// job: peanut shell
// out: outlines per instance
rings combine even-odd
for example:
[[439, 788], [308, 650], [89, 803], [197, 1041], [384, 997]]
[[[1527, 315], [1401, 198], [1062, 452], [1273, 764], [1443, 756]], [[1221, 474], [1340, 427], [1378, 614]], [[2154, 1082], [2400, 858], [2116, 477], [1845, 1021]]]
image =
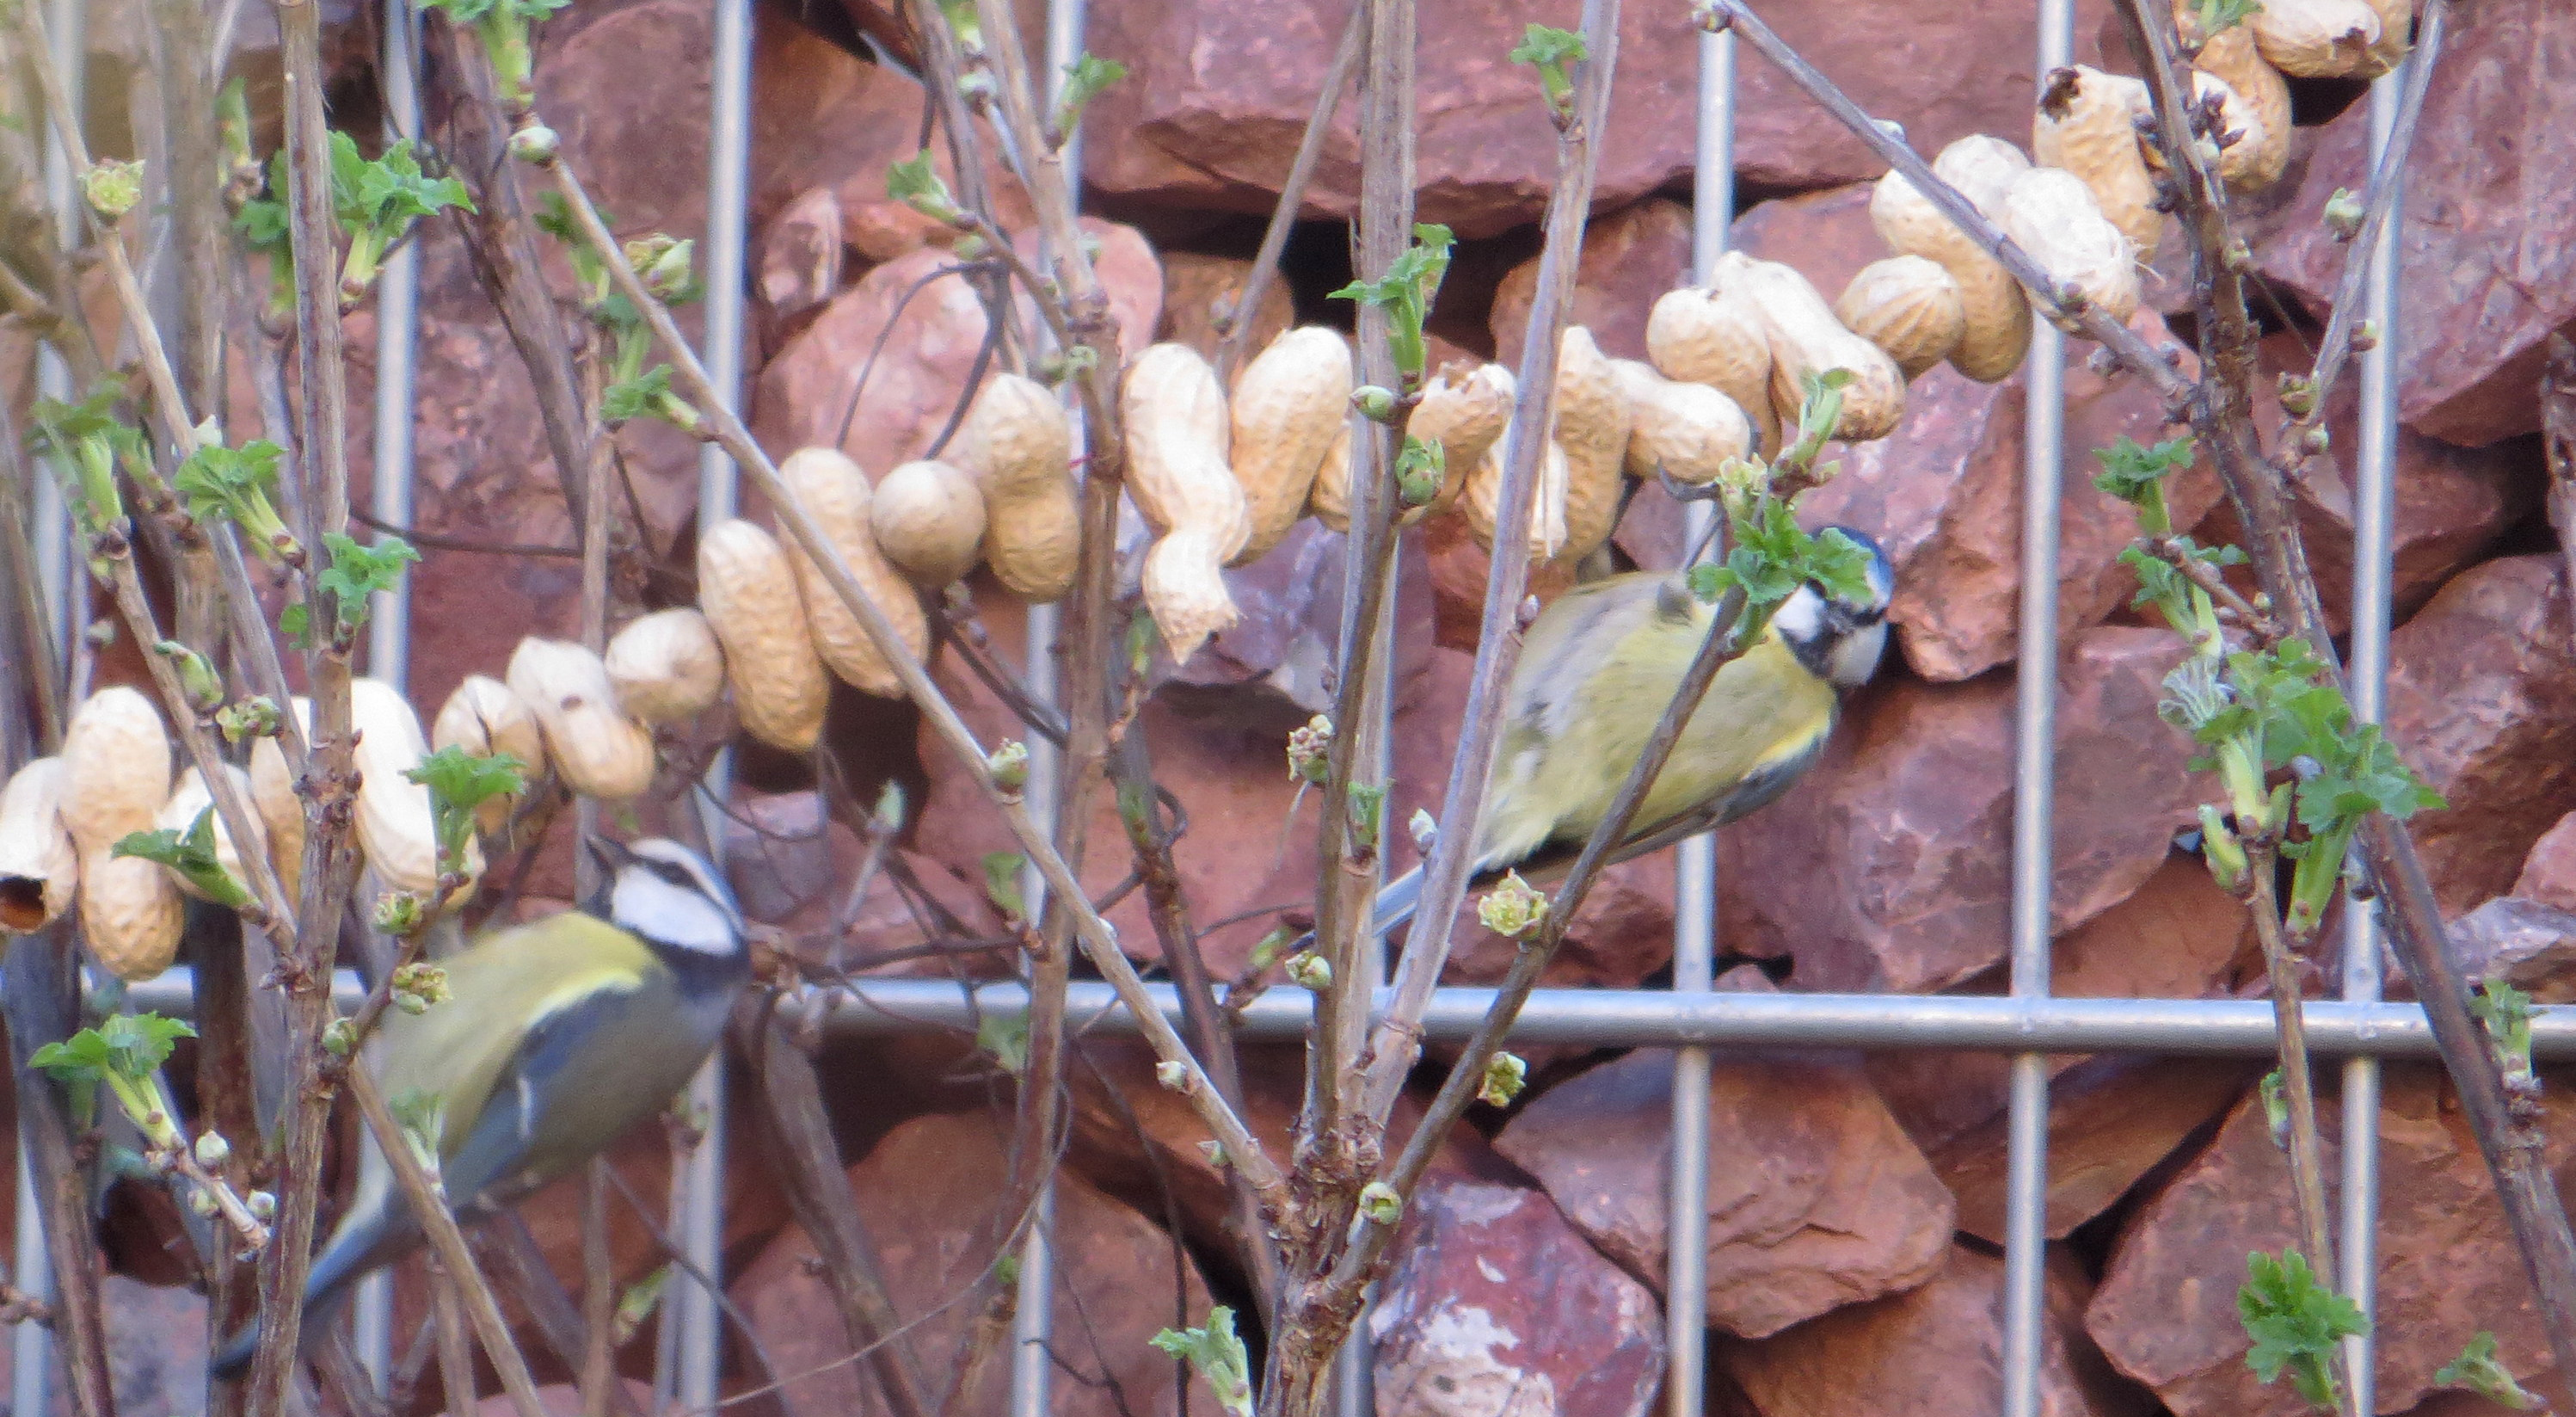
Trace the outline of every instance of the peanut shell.
[[1624, 453], [1627, 474], [1652, 481], [1661, 472], [1684, 484], [1701, 485], [1714, 480], [1722, 462], [1751, 454], [1751, 421], [1734, 401], [1710, 386], [1667, 379], [1642, 361], [1614, 360], [1611, 365], [1635, 417]]
[[1909, 382], [1951, 355], [1965, 333], [1966, 319], [1958, 285], [1941, 265], [1923, 256], [1899, 255], [1872, 262], [1857, 272], [1835, 304], [1835, 313], [1845, 326], [1888, 353]]
[[970, 573], [977, 561], [987, 529], [984, 501], [971, 474], [944, 462], [921, 460], [898, 465], [877, 483], [871, 502], [871, 528], [880, 552], [915, 584], [928, 589], [943, 588]]
[[1660, 297], [1650, 311], [1646, 339], [1649, 361], [1658, 372], [1675, 381], [1706, 384], [1733, 399], [1750, 419], [1761, 449], [1777, 449], [1779, 431], [1768, 396], [1773, 355], [1759, 317], [1740, 295], [1724, 288], [1690, 288], [1676, 289]]
[[827, 704], [827, 682], [798, 589], [796, 572], [778, 542], [758, 526], [738, 518], [721, 521], [701, 533], [698, 555], [699, 606], [722, 646], [727, 678], [743, 730], [763, 742], [791, 753], [807, 752], [818, 742]]
[[988, 379], [960, 430], [956, 444], [958, 464], [973, 475], [982, 494], [985, 514], [984, 556], [999, 581], [1014, 594], [1033, 604], [1059, 600], [1071, 589], [1079, 556], [1079, 520], [1070, 468], [1072, 433], [1063, 405], [1045, 387], [1018, 375], [1002, 374]]
[[33, 933], [61, 917], [75, 899], [78, 880], [78, 851], [59, 814], [67, 770], [59, 757], [43, 757], [26, 762], [0, 790], [0, 932]]
[[126, 982], [144, 982], [164, 973], [174, 961], [184, 928], [184, 902], [169, 872], [152, 861], [133, 856], [117, 857], [102, 850], [83, 854], [79, 871], [82, 932], [90, 951], [107, 970]]
[[[439, 883], [436, 831], [429, 789], [405, 775], [418, 767], [429, 751], [416, 715], [401, 693], [380, 679], [361, 677], [351, 680], [351, 721], [359, 736], [352, 760], [360, 779], [355, 808], [356, 840], [369, 866], [388, 890], [434, 895]], [[469, 839], [458, 867], [465, 880], [455, 899], [469, 895], [484, 866], [479, 846]]]
[[142, 692], [122, 685], [98, 689], [81, 705], [68, 725], [60, 755], [66, 769], [59, 815], [83, 858], [106, 853], [124, 835], [150, 830], [172, 783], [172, 750], [159, 711]]
[[626, 801], [643, 794], [652, 784], [655, 761], [651, 732], [620, 709], [616, 691], [602, 659], [581, 645], [532, 637], [521, 640], [508, 666], [508, 691], [523, 704], [543, 737], [543, 752], [559, 776], [575, 793], [608, 802]]
[[608, 641], [603, 660], [620, 709], [646, 724], [685, 722], [706, 710], [721, 698], [724, 685], [724, 653], [702, 611], [685, 605], [646, 614], [624, 626]]
[[[872, 604], [891, 624], [903, 655], [917, 661], [927, 652], [928, 624], [916, 592], [879, 551], [871, 522], [872, 489], [856, 464], [835, 450], [809, 447], [792, 455], [780, 466], [780, 477], [811, 514]], [[815, 649], [835, 676], [859, 691], [883, 698], [903, 698], [903, 686], [892, 659], [802, 549], [790, 540], [782, 545], [801, 595]]]
[[2266, 0], [2245, 23], [2252, 30], [2260, 56], [2285, 76], [2315, 78], [2372, 77], [2385, 70], [2378, 57], [2383, 38], [2382, 16], [2369, 0]]
[[1611, 361], [1601, 353], [1587, 328], [1572, 325], [1561, 334], [1556, 384], [1554, 445], [1563, 453], [1565, 464], [1565, 544], [1558, 550], [1557, 558], [1571, 563], [1587, 557], [1609, 539], [1621, 508], [1625, 457], [1634, 418]]
[[2051, 71], [2034, 123], [2033, 154], [2039, 164], [2068, 170], [2086, 182], [2101, 209], [2131, 241], [2141, 262], [2152, 261], [2167, 217], [2154, 208], [2155, 183], [2140, 147], [2136, 118], [2150, 111], [2150, 96], [2143, 80], [2078, 65]]
[[1238, 565], [1257, 559], [1281, 541], [1305, 511], [1317, 475], [1334, 443], [1345, 435], [1354, 377], [1352, 355], [1346, 338], [1332, 329], [1311, 326], [1283, 331], [1237, 375], [1231, 399], [1229, 447], [1233, 474], [1246, 499], [1251, 526], [1249, 541], [1227, 563]]
[[[1942, 266], [1958, 289], [1963, 317], [1963, 334], [1948, 359], [1967, 378], [1994, 384], [2012, 375], [2028, 352], [2032, 314], [2016, 279], [1899, 172], [1891, 171], [1877, 182], [1871, 199], [1872, 224], [1895, 253], [1923, 256]], [[2013, 178], [2029, 165], [2011, 145], [1983, 135], [1970, 135], [1946, 147], [1933, 163], [1934, 173], [1960, 190], [1990, 220], [1995, 217]]]
[[1783, 431], [1795, 428], [1805, 396], [1806, 378], [1839, 368], [1853, 376], [1842, 390], [1841, 411], [1830, 436], [1848, 443], [1882, 438], [1894, 430], [1904, 413], [1904, 377], [1892, 358], [1875, 345], [1844, 327], [1803, 275], [1791, 267], [1731, 252], [1718, 261], [1714, 280], [1741, 288], [1762, 320], [1773, 354], [1770, 400]]
[[[2135, 248], [2098, 206], [2083, 179], [2063, 169], [2041, 167], [2025, 173], [2006, 198], [2001, 225], [2061, 287], [2072, 286], [2092, 304], [2123, 324], [2134, 314], [2141, 297]], [[2072, 334], [2081, 328], [2069, 320], [2061, 326]]]

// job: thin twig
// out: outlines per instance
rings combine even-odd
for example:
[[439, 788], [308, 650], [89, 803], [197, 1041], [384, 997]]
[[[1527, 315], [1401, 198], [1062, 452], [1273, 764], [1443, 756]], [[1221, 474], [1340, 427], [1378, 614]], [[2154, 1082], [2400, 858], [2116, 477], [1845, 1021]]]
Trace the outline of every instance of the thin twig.
[[474, 1332], [501, 1379], [519, 1417], [546, 1417], [536, 1386], [502, 1316], [498, 1301], [474, 1262], [463, 1234], [437, 1185], [427, 1174], [402, 1128], [371, 1077], [364, 1069], [351, 1071], [345, 1084], [388, 1163], [397, 1189], [422, 1228], [433, 1253], [449, 1274]]
[[755, 483], [775, 510], [780, 527], [815, 563], [824, 580], [874, 639], [911, 698], [1004, 821], [1046, 881], [1052, 898], [1064, 904], [1085, 951], [1127, 1004], [1160, 1057], [1183, 1065], [1193, 1105], [1235, 1163], [1245, 1169], [1274, 1212], [1284, 1195], [1284, 1178], [1239, 1117], [1222, 1102], [1176, 1032], [1160, 1015], [1134, 966], [1120, 951], [1114, 933], [1086, 901], [1079, 882], [1016, 794], [1003, 791], [992, 775], [985, 751], [852, 574], [846, 562], [716, 391], [690, 345], [662, 306], [623, 261], [570, 166], [556, 160], [550, 167], [571, 213], [606, 261], [622, 292], [643, 312], [688, 395], [700, 407], [711, 433]]
[[442, 13], [424, 20], [446, 35], [448, 64], [438, 70], [449, 77], [453, 101], [447, 105], [448, 147], [458, 166], [473, 176], [477, 200], [472, 209], [449, 209], [479, 283], [484, 286], [528, 375], [551, 456], [556, 465], [574, 537], [580, 540], [595, 501], [587, 487], [597, 442], [604, 438], [591, 415], [598, 401], [583, 399], [571, 356], [573, 341], [547, 283], [526, 197], [506, 150], [510, 126], [497, 95], [490, 57], [471, 30]]
[[832, 1141], [814, 1065], [772, 1017], [768, 1000], [753, 1000], [742, 1015], [757, 1020], [746, 1029], [748, 1050], [758, 1062], [764, 1099], [783, 1155], [789, 1199], [799, 1224], [818, 1251], [851, 1348], [871, 1353], [870, 1366], [886, 1404], [897, 1417], [923, 1417], [928, 1412], [918, 1358], [909, 1342], [891, 1341], [903, 1328]]
[[2141, 536], [2132, 543], [2136, 548], [2165, 562], [2206, 594], [2223, 612], [2232, 615], [2254, 641], [2267, 645], [2275, 643], [2282, 637], [2278, 623], [2232, 587], [2214, 567], [2185, 549], [2181, 538], [2170, 536]]
[[476, 1411], [477, 1383], [463, 1313], [456, 1286], [437, 1256], [431, 1255], [428, 1264], [438, 1366], [450, 1417], [473, 1417]]
[[[245, 1395], [248, 1412], [264, 1415], [283, 1411], [303, 1320], [301, 1300], [310, 1261], [331, 1090], [322, 1084], [323, 1034], [331, 1020], [330, 984], [341, 924], [360, 867], [352, 839], [355, 774], [349, 646], [329, 628], [343, 622], [336, 595], [321, 591], [308, 597], [310, 622], [317, 630], [303, 664], [312, 712], [308, 763], [297, 784], [308, 817], [295, 933], [301, 947], [278, 962], [286, 996], [289, 1099], [276, 1153], [281, 1163], [274, 1242], [261, 1269], [261, 1331]], [[299, 536], [311, 555], [322, 555], [327, 536], [344, 533], [348, 522], [347, 410], [338, 282], [338, 229], [333, 198], [318, 6], [303, 3], [279, 6], [288, 177], [289, 251], [295, 265], [295, 320], [300, 402], [294, 406], [299, 494], [293, 501]]]
[[[2313, 1272], [2322, 1276], [2337, 1274], [2325, 1185], [2323, 1150], [2317, 1120], [2315, 1091], [2305, 1035], [2299, 962], [2285, 938], [2277, 896], [2277, 853], [2271, 841], [2247, 843], [2249, 906], [2266, 965], [2268, 988], [2275, 1016], [2282, 1088], [2290, 1123], [2288, 1155], [2302, 1248]], [[2345, 1417], [2359, 1417], [2355, 1388], [2346, 1372], [2336, 1394]], [[2347, 1362], [2348, 1350], [2337, 1344], [2332, 1361], [2340, 1368]]]
[[1386, 1118], [1421, 1046], [1421, 1023], [1448, 958], [1455, 916], [1468, 884], [1475, 823], [1481, 820], [1499, 747], [1505, 691], [1519, 660], [1529, 568], [1528, 527], [1534, 508], [1539, 466], [1553, 418], [1560, 340], [1571, 317], [1577, 267], [1606, 125], [1619, 0], [1585, 0], [1584, 33], [1590, 58], [1582, 66], [1579, 117], [1559, 130], [1556, 182], [1547, 210], [1544, 241], [1503, 462], [1494, 540], [1463, 724], [1440, 811], [1442, 829], [1424, 866], [1419, 908], [1399, 961], [1393, 1001], [1371, 1037], [1365, 1111]]
[[2328, 320], [2311, 373], [2315, 403], [2310, 415], [2280, 433], [2281, 448], [2296, 448], [2300, 436], [2326, 419], [2329, 397], [2354, 348], [2374, 253], [2402, 191], [2413, 142], [2445, 35], [2449, 0], [2425, 0], [2418, 17], [2415, 40], [2393, 124], [2367, 188], [2363, 221], [2349, 243]]
[[2192, 388], [2142, 337], [2089, 301], [2076, 308], [2039, 264], [1981, 213], [1970, 200], [1934, 173], [1927, 161], [1879, 123], [1760, 20], [1741, 0], [1702, 0], [1703, 25], [1715, 30], [1730, 27], [1871, 149], [1900, 172], [1957, 227], [2006, 268], [2055, 319], [2071, 320], [2168, 400], [2188, 394]]
[[1372, 6], [1354, 2], [1253, 262], [1230, 306], [1218, 314], [1214, 327], [1223, 339], [1215, 365], [1220, 384], [1228, 388], [1247, 351], [1263, 299], [1276, 278], [1280, 260], [1303, 205], [1303, 198], [1330, 132], [1333, 116], [1359, 62]]
[[[2257, 579], [2289, 632], [2309, 643], [2335, 688], [2346, 687], [2280, 465], [2263, 459], [2254, 431], [2253, 394], [2259, 332], [2244, 307], [2242, 273], [2226, 259], [2232, 243], [2222, 196], [2192, 147], [2171, 16], [2154, 0], [2125, 0], [2115, 7], [2134, 52], [2145, 56], [2167, 162], [2183, 175], [2177, 212], [2191, 238], [2204, 387], [2191, 412], [2195, 431], [2209, 449], [2246, 533]], [[2450, 956], [2447, 927], [2405, 825], [2381, 812], [2364, 817], [2355, 838], [2391, 946], [2405, 968], [2491, 1173], [2517, 1250], [2522, 1254], [2555, 1359], [2563, 1368], [2576, 1363], [2576, 1242], [2535, 1132], [2514, 1119], [2488, 1033], [2468, 1009], [2466, 988]]]
[[[2548, 519], [2557, 534], [2567, 570], [2569, 602], [2576, 605], [2576, 342], [2562, 334], [2551, 336], [2547, 363], [2540, 390], [2549, 476]], [[2571, 633], [2576, 633], [2576, 616], [2571, 616]]]

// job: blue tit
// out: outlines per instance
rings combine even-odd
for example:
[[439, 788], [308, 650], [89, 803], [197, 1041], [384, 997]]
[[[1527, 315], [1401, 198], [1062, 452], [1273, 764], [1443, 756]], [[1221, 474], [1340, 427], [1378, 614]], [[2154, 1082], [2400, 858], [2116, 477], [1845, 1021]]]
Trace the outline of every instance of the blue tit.
[[[444, 962], [449, 997], [416, 1015], [389, 1011], [380, 1023], [376, 1079], [388, 1101], [423, 1093], [444, 1103], [438, 1148], [443, 1189], [462, 1215], [503, 1207], [598, 1154], [632, 1125], [662, 1110], [702, 1065], [720, 1039], [750, 973], [743, 923], [732, 894], [699, 855], [665, 838], [622, 845], [595, 838], [584, 843], [600, 862], [602, 887], [582, 908], [491, 934]], [[311, 1267], [303, 1302], [308, 1313], [322, 1312], [364, 1275], [400, 1257], [420, 1238], [418, 1223], [387, 1177], [370, 1175]], [[217, 1377], [236, 1376], [253, 1356], [255, 1328], [240, 1335], [214, 1359]]]
[[[1705, 637], [1717, 629], [1716, 608], [1697, 599], [1678, 574], [1641, 570], [1581, 585], [1553, 601], [1531, 626], [1506, 694], [1498, 761], [1470, 867], [1481, 876], [1571, 854], [1603, 820]], [[1776, 609], [1760, 642], [1721, 668], [1635, 815], [1618, 860], [1741, 818], [1778, 797], [1821, 755], [1837, 717], [1838, 696], [1871, 678], [1884, 649], [1894, 570], [1876, 540], [1848, 528], [1836, 528], [1867, 552], [1867, 594], [1844, 600], [1811, 583], [1798, 588]], [[1421, 883], [1418, 868], [1386, 886], [1377, 900], [1378, 927], [1386, 930], [1411, 918]]]

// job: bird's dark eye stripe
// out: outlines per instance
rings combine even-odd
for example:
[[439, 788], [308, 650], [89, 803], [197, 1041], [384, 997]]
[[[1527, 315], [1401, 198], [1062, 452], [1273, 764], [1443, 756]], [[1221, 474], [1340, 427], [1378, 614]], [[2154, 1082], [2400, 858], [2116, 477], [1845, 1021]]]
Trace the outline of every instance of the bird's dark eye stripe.
[[645, 863], [656, 875], [671, 885], [685, 889], [697, 889], [697, 883], [685, 869], [673, 863], [648, 859]]

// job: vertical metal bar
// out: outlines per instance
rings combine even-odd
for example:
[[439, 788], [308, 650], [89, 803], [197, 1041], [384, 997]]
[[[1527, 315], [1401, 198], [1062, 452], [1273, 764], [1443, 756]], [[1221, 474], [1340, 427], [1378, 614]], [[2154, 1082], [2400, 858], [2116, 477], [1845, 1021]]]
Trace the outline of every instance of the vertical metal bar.
[[[752, 0], [714, 0], [712, 40], [704, 361], [716, 390], [732, 407], [740, 407], [752, 28]], [[725, 1134], [724, 1092], [725, 1054], [719, 1048], [690, 1085], [685, 1104], [704, 1130], [683, 1171], [672, 1178], [672, 1198], [679, 1246], [710, 1284], [720, 1285]], [[663, 1335], [674, 1360], [659, 1367], [671, 1375], [670, 1394], [687, 1411], [710, 1411], [716, 1402], [723, 1350], [717, 1292], [691, 1278], [675, 1280], [676, 1298]], [[701, 528], [735, 514], [738, 470], [720, 447], [710, 443], [702, 452], [698, 507]], [[730, 785], [730, 756], [719, 755], [708, 771], [701, 811], [711, 861], [723, 870], [725, 830], [721, 809]]]
[[[70, 551], [71, 522], [58, 484], [52, 476], [34, 476], [30, 539], [46, 610], [45, 643], [29, 646], [29, 652], [55, 655], [69, 686], [69, 650], [75, 639], [76, 600], [72, 578], [77, 561]], [[14, 1282], [21, 1291], [50, 1303], [55, 1295], [53, 1272], [28, 1147], [21, 1138], [17, 1148], [15, 1233], [13, 1237]], [[50, 1414], [55, 1353], [50, 1329], [32, 1320], [15, 1324], [11, 1334], [11, 1412], [22, 1414]], [[69, 90], [71, 111], [82, 112], [87, 26], [85, 0], [48, 0], [46, 19], [53, 42], [53, 64]], [[68, 153], [58, 141], [40, 144], [45, 198], [56, 220], [56, 235], [65, 250], [77, 249], [81, 220]], [[38, 388], [50, 397], [65, 398], [72, 393], [67, 367], [49, 343], [38, 349]]]
[[[374, 395], [372, 515], [385, 526], [411, 527], [414, 513], [414, 406], [420, 241], [415, 239], [399, 245], [381, 265], [377, 287], [377, 378]], [[381, 64], [387, 142], [420, 136], [422, 122], [417, 69], [417, 21], [410, 0], [386, 0], [382, 11], [383, 54]], [[410, 645], [411, 584], [408, 575], [375, 596], [370, 615], [367, 673], [407, 694]], [[392, 1371], [392, 1273], [380, 1270], [360, 1282], [353, 1306], [353, 1337], [357, 1358], [380, 1394], [385, 1391]], [[360, 1185], [381, 1184], [388, 1163], [372, 1137], [361, 1137]]]
[[[17, 1149], [14, 1285], [22, 1292], [43, 1303], [52, 1303], [56, 1293], [35, 1179], [32, 1170], [32, 1149], [22, 1143]], [[48, 1413], [54, 1353], [51, 1329], [31, 1318], [16, 1323], [11, 1332], [11, 1386], [11, 1413]]]
[[[2403, 216], [2401, 183], [2370, 259], [2366, 313], [2381, 332], [2377, 346], [2361, 355], [2361, 372], [2351, 644], [2348, 676], [2355, 714], [2363, 722], [2379, 722], [2383, 712], [2391, 607], [2393, 493], [2397, 434], [2398, 238]], [[2359, 1055], [2343, 1065], [2339, 1285], [2369, 1321], [2375, 1311], [2376, 1227], [2379, 1193], [2377, 1132], [2381, 1074], [2377, 1060]], [[2381, 943], [2372, 906], [2346, 899], [2342, 997], [2349, 1001], [2376, 1002], [2382, 995]], [[2376, 163], [2394, 125], [2411, 61], [2375, 82], [2371, 95], [2369, 152]], [[2349, 1371], [2360, 1412], [2375, 1410], [2374, 1347], [2368, 1330], [2345, 1342]]]
[[[38, 577], [46, 600], [53, 639], [51, 648], [64, 672], [61, 682], [71, 686], [70, 656], [79, 620], [80, 584], [71, 545], [72, 523], [59, 483], [50, 476], [34, 478], [31, 538]], [[85, 0], [48, 0], [46, 20], [53, 43], [55, 68], [68, 92], [70, 109], [77, 114], [84, 110], [87, 16]], [[47, 204], [54, 215], [56, 237], [65, 251], [77, 250], [83, 239], [81, 209], [68, 153], [59, 142], [41, 143], [42, 180]], [[47, 396], [67, 400], [74, 396], [67, 365], [51, 343], [43, 343], [37, 353], [39, 391]]]
[[[1666, 1404], [1670, 1417], [1699, 1417], [1705, 1407], [1707, 1176], [1710, 1053], [1704, 1046], [1676, 1050], [1670, 1120], [1666, 1305], [1668, 1364]], [[1735, 40], [1732, 31], [1699, 34], [1693, 220], [1693, 279], [1705, 282], [1729, 244], [1734, 207]], [[1705, 994], [1713, 988], [1718, 883], [1714, 835], [1704, 834], [1681, 843], [1676, 850], [1674, 991]], [[1685, 547], [1695, 546], [1708, 536], [1716, 520], [1713, 503], [1697, 502], [1685, 507]]]
[[[2028, 359], [2017, 691], [2010, 972], [2015, 999], [2045, 999], [2050, 989], [2050, 905], [2060, 488], [2063, 474], [2063, 410], [2064, 336], [2040, 321]], [[2038, 1417], [2045, 1303], [2048, 1083], [2046, 1054], [2016, 1054], [2010, 1073], [2003, 1313], [2003, 1412], [2006, 1417]], [[2039, 0], [2036, 68], [2040, 76], [2072, 61], [2073, 0]]]
[[[1055, 1212], [1054, 1187], [1050, 1178], [1035, 1198], [1032, 1219], [1020, 1253], [1007, 1406], [1011, 1417], [1043, 1417], [1050, 1404], [1052, 1369], [1050, 1348], [1055, 1282], [1052, 1229]], [[1040, 81], [1051, 112], [1066, 80], [1066, 69], [1082, 56], [1087, 14], [1083, 0], [1049, 0], [1046, 16], [1045, 71]], [[1029, 606], [1026, 612], [1024, 677], [1033, 701], [1048, 706], [1059, 702], [1054, 646], [1060, 632], [1060, 607], [1049, 604]], [[1052, 836], [1062, 804], [1056, 800], [1059, 766], [1056, 748], [1040, 739], [1032, 743], [1029, 804], [1035, 824]], [[1062, 157], [1070, 198], [1079, 207], [1084, 146], [1079, 121], [1064, 137]], [[1022, 887], [1034, 919], [1042, 911], [1047, 894], [1033, 866], [1024, 873]]]

